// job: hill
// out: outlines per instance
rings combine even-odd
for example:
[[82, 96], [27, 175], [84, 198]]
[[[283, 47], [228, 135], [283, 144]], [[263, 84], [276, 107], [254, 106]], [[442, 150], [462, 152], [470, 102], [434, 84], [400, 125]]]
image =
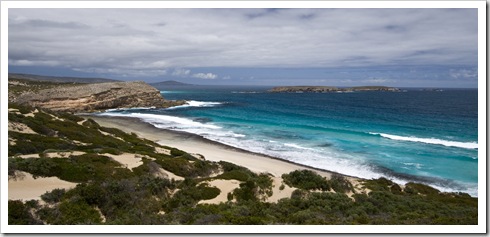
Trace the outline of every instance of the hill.
[[155, 87], [166, 86], [191, 86], [194, 84], [189, 84], [176, 81], [172, 80], [169, 80], [160, 82], [152, 83], [148, 83], [151, 85]]
[[9, 80], [12, 79], [19, 79], [37, 81], [47, 81], [51, 82], [70, 83], [97, 83], [112, 82], [116, 82], [120, 80], [118, 80], [102, 78], [93, 78], [71, 77], [63, 77], [49, 76], [41, 75], [27, 74], [13, 73], [9, 73], [8, 76]]

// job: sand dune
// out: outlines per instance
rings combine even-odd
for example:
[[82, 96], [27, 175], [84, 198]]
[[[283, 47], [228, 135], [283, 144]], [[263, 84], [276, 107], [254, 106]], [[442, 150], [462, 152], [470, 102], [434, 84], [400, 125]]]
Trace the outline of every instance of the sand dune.
[[56, 177], [39, 177], [34, 179], [32, 175], [28, 173], [19, 171], [19, 177], [23, 176], [23, 178], [13, 179], [9, 179], [8, 184], [8, 196], [9, 200], [21, 200], [25, 201], [33, 199], [40, 200], [41, 195], [56, 188], [61, 189], [70, 189], [75, 187], [78, 184], [61, 180]]

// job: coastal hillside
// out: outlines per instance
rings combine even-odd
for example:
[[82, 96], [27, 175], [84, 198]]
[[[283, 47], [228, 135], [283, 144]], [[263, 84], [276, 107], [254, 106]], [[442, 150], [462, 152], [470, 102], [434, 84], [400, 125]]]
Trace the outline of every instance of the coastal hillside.
[[51, 76], [39, 75], [29, 74], [13, 73], [9, 73], [8, 75], [9, 79], [17, 79], [35, 81], [57, 82], [58, 83], [97, 83], [112, 82], [116, 82], [120, 80], [118, 80], [103, 78], [93, 78], [71, 77], [59, 77]]
[[8, 114], [8, 174], [9, 180], [8, 223], [12, 225], [21, 224], [140, 224], [370, 224], [478, 224], [478, 199], [462, 193], [443, 193], [426, 185], [411, 183], [401, 186], [383, 178], [372, 180], [351, 179], [341, 175], [333, 174], [328, 178], [318, 175], [314, 170], [302, 169], [276, 176], [266, 173], [256, 173], [244, 167], [224, 161], [210, 161], [199, 154], [192, 154], [142, 138], [134, 133], [127, 133], [118, 129], [102, 126], [89, 117], [81, 117], [71, 114], [9, 103]]
[[25, 105], [36, 106], [56, 111], [79, 112], [90, 112], [116, 108], [147, 107], [152, 107], [161, 108], [184, 103], [180, 102], [165, 101], [157, 89], [141, 81], [127, 82], [92, 83], [88, 84], [76, 83], [65, 83], [22, 80], [13, 78], [9, 78], [9, 91], [13, 91], [9, 95], [9, 101]]
[[284, 86], [282, 87], [276, 87], [269, 90], [269, 92], [282, 93], [302, 93], [306, 92], [311, 93], [316, 93], [339, 92], [345, 92], [366, 91], [382, 91], [395, 92], [400, 91], [398, 88], [382, 86], [364, 86], [344, 88], [341, 88], [329, 86]]

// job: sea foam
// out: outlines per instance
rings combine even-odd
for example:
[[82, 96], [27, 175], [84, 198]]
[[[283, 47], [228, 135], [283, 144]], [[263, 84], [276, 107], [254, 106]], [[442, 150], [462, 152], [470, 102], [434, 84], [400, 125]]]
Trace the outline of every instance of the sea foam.
[[169, 109], [176, 109], [192, 107], [212, 107], [223, 104], [222, 102], [210, 102], [202, 101], [188, 100], [190, 101], [186, 101], [186, 104], [172, 107], [168, 108]]
[[468, 149], [478, 149], [478, 143], [474, 142], [465, 142], [451, 141], [434, 138], [427, 138], [411, 137], [407, 137], [395, 135], [380, 133], [373, 133], [369, 133], [373, 135], [378, 135], [382, 137], [390, 139], [395, 140], [403, 141], [418, 142], [437, 145], [441, 145], [449, 147], [456, 147]]

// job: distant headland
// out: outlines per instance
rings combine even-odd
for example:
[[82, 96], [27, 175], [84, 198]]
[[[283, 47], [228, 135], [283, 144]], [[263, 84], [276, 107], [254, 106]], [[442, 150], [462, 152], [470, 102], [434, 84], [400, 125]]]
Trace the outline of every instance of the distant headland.
[[284, 86], [282, 87], [275, 87], [269, 90], [269, 92], [280, 93], [303, 93], [307, 92], [314, 93], [340, 92], [345, 92], [366, 91], [381, 91], [394, 92], [398, 92], [401, 90], [395, 87], [379, 86], [362, 86], [345, 88], [341, 88], [329, 86]]

